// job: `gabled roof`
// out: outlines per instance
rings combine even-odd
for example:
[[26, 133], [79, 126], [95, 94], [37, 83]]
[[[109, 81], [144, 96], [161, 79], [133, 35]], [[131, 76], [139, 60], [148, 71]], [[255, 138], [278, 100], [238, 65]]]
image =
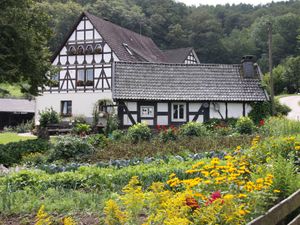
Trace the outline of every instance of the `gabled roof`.
[[241, 65], [209, 64], [196, 64], [194, 65], [180, 64], [144, 63], [115, 62], [114, 69], [113, 92], [113, 99], [156, 100], [194, 101], [264, 101], [268, 99], [264, 90], [261, 86], [259, 73], [255, 78], [243, 78], [240, 71]]
[[186, 47], [188, 48], [183, 48], [173, 49], [165, 50], [163, 51], [167, 59], [168, 63], [184, 63], [184, 62], [192, 51], [193, 51], [193, 48], [191, 47]]
[[34, 113], [35, 111], [35, 101], [33, 100], [30, 101], [25, 99], [14, 99], [4, 98], [0, 98], [0, 111], [3, 112], [10, 112], [29, 113]]

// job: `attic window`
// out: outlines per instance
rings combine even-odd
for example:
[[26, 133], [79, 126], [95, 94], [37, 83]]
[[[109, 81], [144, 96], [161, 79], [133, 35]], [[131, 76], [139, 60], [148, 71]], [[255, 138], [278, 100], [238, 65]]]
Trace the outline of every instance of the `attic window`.
[[123, 43], [124, 48], [125, 48], [130, 55], [133, 55], [132, 51], [131, 51], [126, 43]]
[[102, 48], [100, 44], [97, 44], [95, 47], [95, 52], [96, 54], [100, 54], [102, 52]]
[[79, 46], [77, 51], [79, 55], [83, 55], [84, 54], [84, 50], [83, 46], [79, 45], [81, 46]]
[[90, 45], [89, 44], [86, 48], [86, 54], [92, 54], [93, 52], [93, 47]]
[[69, 49], [70, 56], [71, 55], [76, 55], [76, 50], [74, 46], [71, 46]]

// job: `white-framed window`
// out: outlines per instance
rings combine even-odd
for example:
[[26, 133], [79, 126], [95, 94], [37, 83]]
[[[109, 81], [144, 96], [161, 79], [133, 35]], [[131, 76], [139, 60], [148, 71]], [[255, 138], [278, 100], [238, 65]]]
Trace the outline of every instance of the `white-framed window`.
[[172, 103], [172, 121], [177, 122], [185, 122], [186, 120], [186, 103]]
[[154, 106], [140, 106], [140, 114], [141, 118], [150, 118], [154, 117]]
[[72, 101], [67, 100], [69, 101], [61, 101], [61, 116], [67, 117], [72, 116]]

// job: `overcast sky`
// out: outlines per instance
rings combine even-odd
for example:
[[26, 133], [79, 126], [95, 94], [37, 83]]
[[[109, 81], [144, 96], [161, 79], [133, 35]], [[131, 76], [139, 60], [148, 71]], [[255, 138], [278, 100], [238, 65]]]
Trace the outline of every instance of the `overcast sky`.
[[[234, 4], [244, 3], [256, 5], [260, 4], [264, 4], [272, 2], [272, 0], [177, 0], [175, 1], [186, 3], [184, 4], [190, 5], [194, 5], [198, 6], [200, 4], [206, 5], [208, 4], [210, 5], [223, 4], [223, 5], [227, 3]], [[274, 2], [281, 1], [283, 0], [273, 0]]]

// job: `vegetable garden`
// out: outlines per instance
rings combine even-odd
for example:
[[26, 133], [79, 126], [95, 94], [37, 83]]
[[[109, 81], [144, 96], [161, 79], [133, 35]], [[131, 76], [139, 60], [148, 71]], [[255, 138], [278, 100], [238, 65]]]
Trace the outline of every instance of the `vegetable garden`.
[[[91, 135], [83, 137], [71, 136], [64, 136], [46, 143], [40, 140], [30, 140], [29, 148], [21, 149], [14, 154], [12, 149], [18, 149], [19, 142], [0, 146], [1, 151], [0, 158], [2, 165], [8, 162], [9, 169], [0, 176], [0, 217], [3, 224], [14, 221], [18, 224], [107, 224], [111, 225], [126, 224], [245, 224], [266, 212], [271, 207], [298, 190], [300, 186], [300, 177], [298, 173], [300, 153], [300, 123], [282, 118], [271, 118], [256, 126], [249, 124], [248, 118], [242, 118], [239, 125], [225, 125], [217, 122], [205, 126], [198, 124], [188, 124], [180, 128], [162, 128], [153, 136], [141, 125], [142, 129], [133, 126], [126, 134], [122, 131], [115, 131], [111, 136]], [[25, 168], [16, 171], [15, 165], [21, 165]], [[150, 152], [156, 146], [158, 150]]]

